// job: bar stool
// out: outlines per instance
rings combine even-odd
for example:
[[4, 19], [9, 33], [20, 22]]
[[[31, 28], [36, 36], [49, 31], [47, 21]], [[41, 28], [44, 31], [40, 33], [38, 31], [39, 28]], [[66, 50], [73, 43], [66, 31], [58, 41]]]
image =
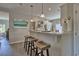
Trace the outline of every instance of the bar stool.
[[38, 40], [34, 38], [36, 37], [31, 36], [27, 36], [29, 35], [25, 36], [24, 35], [25, 39], [24, 45], [25, 51], [27, 51], [28, 56], [29, 54], [29, 50], [30, 52], [30, 56], [32, 56], [32, 51], [34, 51], [35, 47], [34, 46], [34, 42], [36, 42]]
[[[48, 56], [49, 56], [49, 52], [50, 44], [48, 44], [42, 41], [38, 41], [35, 43], [36, 47], [36, 51], [35, 56], [39, 56], [40, 53], [42, 57], [43, 55], [44, 57], [43, 51], [46, 51], [47, 55]], [[40, 50], [40, 52], [37, 51]]]
[[29, 42], [29, 38], [31, 38], [31, 36], [29, 35], [23, 36], [25, 37], [24, 46], [26, 52], [27, 50], [27, 46]]
[[32, 36], [28, 35], [24, 36], [25, 38], [24, 45], [25, 51], [27, 51], [28, 45], [29, 43], [30, 45], [30, 43], [29, 39], [34, 38]]
[[36, 39], [33, 39], [29, 42], [31, 43], [30, 48], [31, 48], [30, 51], [30, 56], [32, 56], [32, 52], [35, 52], [36, 47], [35, 46], [35, 42], [37, 42], [39, 40], [35, 38]]

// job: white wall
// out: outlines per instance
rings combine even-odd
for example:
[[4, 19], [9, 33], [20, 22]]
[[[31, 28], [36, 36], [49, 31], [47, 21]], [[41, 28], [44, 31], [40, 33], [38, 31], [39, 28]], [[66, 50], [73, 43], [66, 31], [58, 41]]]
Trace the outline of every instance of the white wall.
[[10, 34], [9, 32], [10, 37], [9, 35], [10, 43], [23, 42], [24, 40], [24, 36], [28, 34], [29, 32], [29, 23], [28, 26], [25, 28], [14, 28], [13, 24], [13, 20], [16, 19], [23, 19], [28, 21], [29, 22], [26, 17], [26, 16], [22, 14], [22, 15], [17, 14], [14, 12], [10, 11], [10, 22], [9, 20], [10, 24], [9, 27], [10, 25]]
[[[62, 26], [63, 24], [62, 21], [68, 19], [66, 18], [70, 16], [72, 21], [71, 20], [72, 24], [71, 22], [71, 27], [70, 28], [72, 29], [69, 34], [69, 32], [67, 32], [67, 35], [63, 35], [62, 38], [61, 49], [62, 47], [62, 55], [67, 55], [65, 56], [70, 55], [74, 55], [74, 50], [73, 52], [74, 48], [74, 41], [73, 43], [74, 37], [72, 36], [74, 36], [73, 32], [74, 32], [72, 26], [73, 28], [73, 19], [74, 21], [73, 16], [73, 4], [65, 4], [61, 6], [61, 20]], [[63, 26], [63, 27], [64, 27], [65, 26]]]
[[75, 56], [79, 56], [79, 4], [74, 4], [74, 12], [73, 10], [74, 14], [74, 54]]

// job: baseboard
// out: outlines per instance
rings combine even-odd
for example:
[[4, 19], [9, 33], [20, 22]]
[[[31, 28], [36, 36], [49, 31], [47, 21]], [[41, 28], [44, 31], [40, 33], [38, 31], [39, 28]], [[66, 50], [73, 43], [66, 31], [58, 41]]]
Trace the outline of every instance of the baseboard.
[[17, 42], [12, 42], [8, 44], [12, 44], [21, 43], [25, 41], [15, 41]]

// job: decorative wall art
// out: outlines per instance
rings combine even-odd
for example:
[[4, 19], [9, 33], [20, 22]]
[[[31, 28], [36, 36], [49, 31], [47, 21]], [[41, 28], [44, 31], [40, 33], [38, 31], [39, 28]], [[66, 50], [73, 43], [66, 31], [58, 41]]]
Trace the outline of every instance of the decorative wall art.
[[20, 28], [26, 28], [28, 24], [28, 21], [26, 21], [22, 19], [14, 19], [13, 25], [15, 26], [13, 27]]

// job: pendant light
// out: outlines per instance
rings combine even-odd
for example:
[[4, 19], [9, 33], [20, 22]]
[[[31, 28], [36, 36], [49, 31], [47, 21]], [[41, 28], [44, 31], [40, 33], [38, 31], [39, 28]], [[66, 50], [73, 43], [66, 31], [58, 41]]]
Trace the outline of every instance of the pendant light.
[[44, 15], [43, 10], [43, 2], [42, 5], [42, 10], [40, 18], [41, 16], [42, 18], [46, 16]]
[[33, 22], [33, 18], [32, 20], [33, 14], [32, 16], [33, 10], [33, 5], [30, 5], [31, 9], [31, 22]]
[[33, 5], [30, 5], [30, 23], [29, 27], [30, 25], [29, 30], [29, 35], [31, 35], [31, 30], [32, 32], [31, 26], [31, 22], [33, 22], [32, 16], [33, 18], [32, 13], [33, 15]]

